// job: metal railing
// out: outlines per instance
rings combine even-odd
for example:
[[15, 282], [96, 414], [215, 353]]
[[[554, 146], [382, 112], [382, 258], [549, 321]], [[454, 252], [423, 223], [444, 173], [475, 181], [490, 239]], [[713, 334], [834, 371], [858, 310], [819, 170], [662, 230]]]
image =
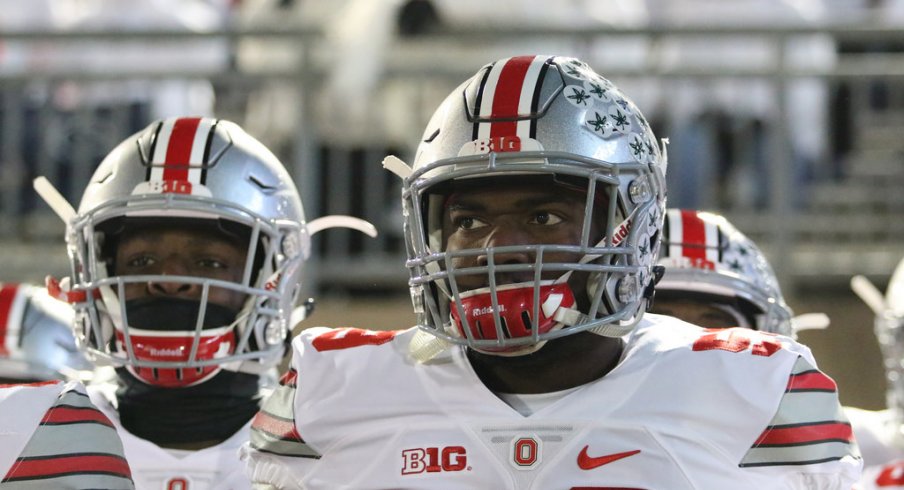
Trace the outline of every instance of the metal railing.
[[[405, 290], [398, 185], [378, 164], [388, 150], [410, 157], [429, 114], [445, 93], [508, 47], [523, 41], [569, 47], [569, 53], [583, 58], [630, 93], [632, 83], [652, 82], [663, 91], [678, 81], [766, 81], [775, 94], [783, 94], [794, 79], [819, 79], [832, 90], [843, 85], [850, 87], [855, 125], [867, 127], [874, 111], [867, 95], [877, 82], [899, 91], [904, 84], [904, 53], [843, 55], [829, 68], [791, 66], [784, 54], [788, 41], [800, 36], [823, 35], [837, 42], [869, 42], [904, 38], [904, 28], [870, 25], [832, 25], [732, 29], [701, 26], [613, 29], [456, 29], [393, 42], [374, 92], [373, 111], [394, 111], [409, 124], [388, 137], [373, 119], [364, 123], [374, 126], [347, 138], [323, 127], [323, 95], [332, 60], [328, 43], [315, 29], [263, 28], [207, 32], [161, 31], [1, 32], [3, 46], [38, 47], [43, 50], [84, 44], [89, 46], [218, 42], [225, 54], [222, 65], [172, 69], [165, 64], [98, 69], [68, 64], [0, 68], [0, 239], [3, 245], [0, 260], [4, 280], [32, 280], [65, 270], [61, 224], [31, 191], [30, 179], [45, 174], [74, 202], [100, 158], [121, 139], [148, 123], [153, 115], [153, 92], [174, 81], [209, 83], [216, 97], [212, 110], [220, 117], [235, 120], [272, 147], [294, 173], [310, 219], [327, 214], [353, 214], [374, 221], [383, 234], [374, 241], [344, 231], [328, 232], [316, 240], [317, 257], [309, 266], [310, 290]], [[838, 279], [855, 272], [886, 276], [904, 252], [901, 201], [890, 198], [886, 206], [865, 211], [841, 207], [823, 214], [792, 198], [801, 192], [794, 182], [793, 147], [785, 97], [778, 96], [775, 117], [768, 121], [767, 207], [731, 205], [724, 210], [738, 227], [756, 239], [768, 254], [787, 290], [810, 280], [824, 281], [826, 275]], [[770, 42], [774, 55], [769, 65], [743, 68], [663, 64], [660, 49], [671, 40], [699, 36], [720, 37], [752, 36]], [[250, 71], [235, 56], [238, 46], [256, 40], [296, 47], [295, 61]], [[648, 47], [642, 63], [594, 65], [600, 38], [642, 38]], [[74, 93], [120, 85], [137, 87], [131, 98], [80, 100]], [[283, 126], [253, 111], [253, 105], [282, 93], [285, 101], [274, 105], [291, 116]], [[410, 92], [407, 108], [392, 107], [383, 95], [400, 85]], [[891, 149], [891, 174], [898, 149]], [[668, 115], [662, 115], [663, 126], [668, 133]], [[857, 236], [872, 236], [871, 241], [858, 241]]]

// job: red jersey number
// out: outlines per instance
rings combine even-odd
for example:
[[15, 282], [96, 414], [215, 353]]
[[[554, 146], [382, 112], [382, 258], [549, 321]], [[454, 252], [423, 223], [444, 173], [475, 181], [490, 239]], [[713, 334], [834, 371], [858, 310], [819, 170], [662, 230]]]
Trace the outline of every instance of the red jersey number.
[[904, 486], [904, 460], [900, 460], [886, 465], [875, 480], [877, 487], [895, 487]]
[[395, 331], [374, 331], [352, 328], [338, 328], [317, 336], [312, 343], [313, 347], [319, 351], [324, 351], [344, 349], [368, 345], [380, 345], [392, 340], [397, 332]]
[[782, 348], [781, 343], [771, 336], [765, 333], [741, 328], [730, 328], [726, 329], [706, 329], [706, 333], [696, 340], [693, 346], [693, 351], [723, 350], [731, 352], [741, 352], [751, 348], [752, 354], [766, 357], [770, 356]]

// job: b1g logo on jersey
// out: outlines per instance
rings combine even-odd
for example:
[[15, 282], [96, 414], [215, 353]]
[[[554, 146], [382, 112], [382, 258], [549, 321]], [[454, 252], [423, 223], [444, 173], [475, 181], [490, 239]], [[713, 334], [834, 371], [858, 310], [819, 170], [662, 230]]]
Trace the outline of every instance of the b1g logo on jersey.
[[403, 465], [401, 473], [405, 475], [425, 473], [452, 472], [461, 471], [467, 469], [467, 457], [465, 448], [461, 446], [448, 446], [444, 447], [434, 447], [407, 449], [402, 451]]
[[534, 436], [525, 436], [513, 439], [510, 448], [510, 461], [515, 468], [521, 470], [529, 470], [533, 469], [541, 462], [542, 448], [541, 438]]

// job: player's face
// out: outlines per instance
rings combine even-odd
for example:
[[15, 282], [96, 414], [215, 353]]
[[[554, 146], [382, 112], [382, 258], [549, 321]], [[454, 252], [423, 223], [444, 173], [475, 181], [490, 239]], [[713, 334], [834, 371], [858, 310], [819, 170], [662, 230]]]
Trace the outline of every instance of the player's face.
[[723, 307], [719, 307], [713, 303], [691, 300], [668, 298], [661, 299], [657, 297], [653, 303], [651, 313], [673, 316], [690, 323], [707, 328], [725, 328], [741, 326], [737, 317], [733, 315]]
[[[467, 188], [456, 190], [447, 200], [443, 214], [443, 236], [447, 251], [521, 245], [548, 244], [580, 245], [585, 214], [586, 194], [580, 191], [549, 184], [535, 183], [526, 185]], [[521, 264], [534, 262], [536, 258], [532, 251], [523, 251], [495, 254], [494, 264]], [[534, 281], [534, 273], [528, 271], [496, 274], [496, 281], [499, 285]], [[453, 258], [453, 265], [458, 269], [485, 265], [489, 262], [487, 254]], [[457, 283], [464, 291], [488, 286], [486, 274], [471, 276], [460, 276]], [[542, 262], [578, 262], [581, 254], [564, 252], [545, 252]], [[591, 225], [591, 245], [599, 240], [601, 225]], [[554, 279], [562, 275], [562, 270], [543, 273], [542, 279]]]
[[[237, 282], [241, 281], [245, 266], [246, 250], [235, 241], [217, 232], [201, 229], [178, 228], [174, 229], [148, 228], [138, 228], [123, 235], [116, 252], [115, 275], [166, 275], [191, 276]], [[169, 297], [183, 299], [201, 300], [203, 285], [177, 282], [150, 281], [145, 283], [127, 283], [125, 289], [125, 300], [147, 297]], [[239, 310], [246, 296], [242, 293], [221, 288], [211, 287], [207, 299], [212, 303], [235, 310]]]

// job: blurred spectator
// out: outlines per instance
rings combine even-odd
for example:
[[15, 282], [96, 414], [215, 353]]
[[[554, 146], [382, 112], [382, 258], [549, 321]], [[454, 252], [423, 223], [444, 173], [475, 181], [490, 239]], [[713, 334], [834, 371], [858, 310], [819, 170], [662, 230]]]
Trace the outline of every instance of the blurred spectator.
[[[31, 180], [38, 175], [46, 175], [60, 184], [60, 190], [71, 199], [73, 190], [81, 188], [108, 148], [154, 119], [179, 114], [211, 115], [215, 109], [213, 85], [202, 75], [227, 70], [230, 58], [229, 48], [222, 39], [174, 40], [82, 39], [70, 41], [49, 39], [10, 42], [0, 46], [0, 74], [29, 74], [30, 82], [22, 85], [12, 85], [0, 94], [0, 116], [5, 123], [4, 134], [0, 139], [0, 168], [19, 181], [21, 189], [29, 189]], [[0, 0], [0, 29], [7, 31], [112, 32], [157, 30], [202, 32], [221, 29], [229, 19], [230, 3], [225, 0], [147, 0], [124, 2], [117, 0], [38, 0], [26, 2]], [[4, 212], [22, 215], [34, 208], [36, 200], [30, 191], [6, 204]], [[170, 74], [162, 78], [153, 78], [155, 72]], [[185, 76], [174, 76], [172, 72], [183, 72]]]
[[72, 330], [73, 310], [69, 305], [50, 297], [44, 288], [26, 284], [0, 283], [0, 384], [7, 382], [22, 383], [58, 379], [86, 379], [92, 368], [85, 357], [77, 350]]
[[[685, 79], [669, 85], [662, 95], [671, 139], [670, 157], [674, 166], [684, 170], [668, 174], [672, 180], [670, 205], [685, 207], [713, 207], [723, 209], [732, 205], [766, 207], [770, 183], [781, 176], [771, 175], [769, 160], [779, 157], [766, 151], [777, 144], [775, 131], [786, 130], [791, 141], [794, 184], [805, 184], [825, 155], [828, 111], [828, 88], [825, 80], [814, 77], [788, 77], [784, 93], [776, 93], [775, 78], [768, 75], [774, 70], [827, 70], [835, 64], [835, 46], [830, 36], [818, 35], [794, 35], [785, 39], [767, 35], [685, 36], [663, 39], [660, 67], [666, 71], [681, 68], [706, 69], [738, 73], [732, 77], [722, 77], [711, 80]], [[753, 27], [818, 26], [826, 23], [829, 17], [821, 0], [741, 0], [730, 2], [711, 0], [647, 0], [652, 25], [675, 26]], [[787, 127], [778, 126], [783, 101]], [[758, 78], [744, 74], [752, 70], [766, 74]], [[795, 198], [802, 199], [802, 187], [795, 185]]]
[[[855, 277], [851, 283], [854, 290], [875, 311], [874, 331], [884, 358], [884, 366], [886, 370], [887, 394], [887, 409], [877, 411], [846, 407], [846, 411], [850, 420], [864, 459], [864, 468], [884, 464], [897, 459], [904, 459], [904, 260], [903, 258], [894, 271], [884, 296], [864, 277]], [[904, 480], [896, 482], [904, 486]]]

